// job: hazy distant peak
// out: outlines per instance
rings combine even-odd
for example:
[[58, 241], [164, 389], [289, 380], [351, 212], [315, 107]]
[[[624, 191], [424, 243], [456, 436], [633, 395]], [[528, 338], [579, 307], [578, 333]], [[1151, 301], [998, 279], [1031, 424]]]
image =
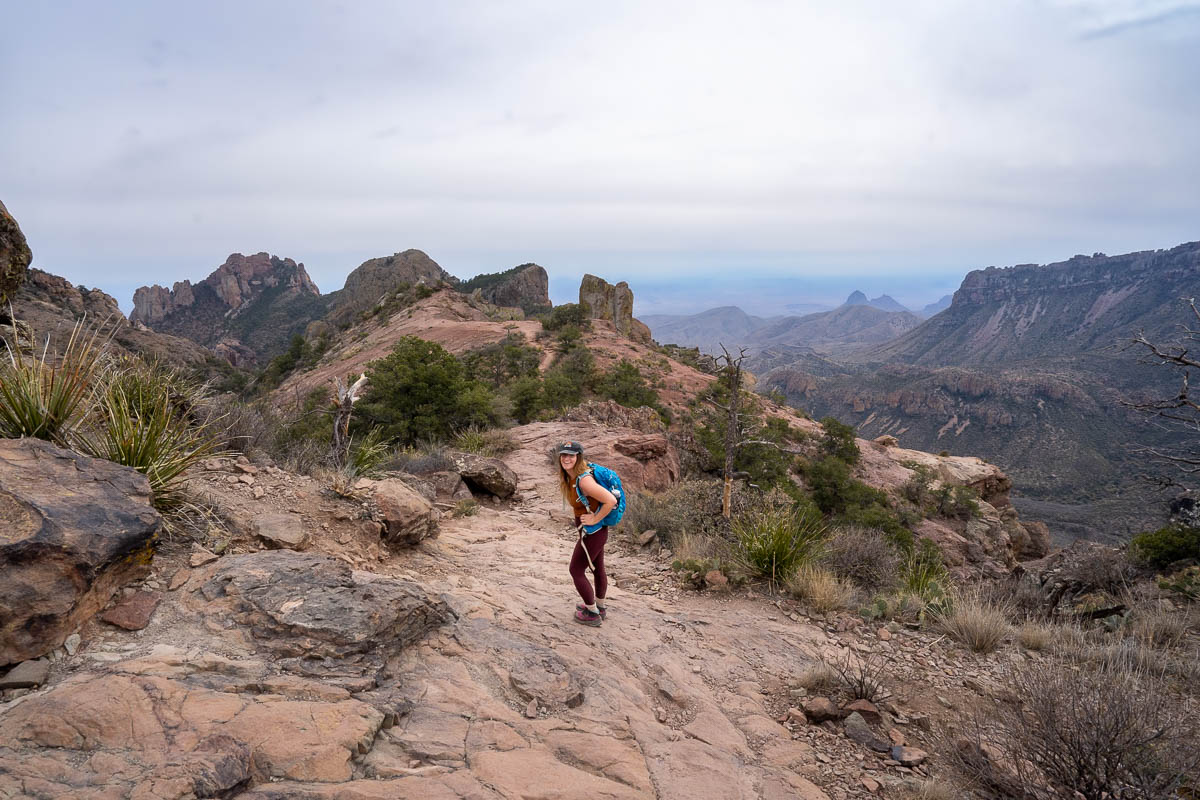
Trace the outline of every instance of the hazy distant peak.
[[952, 295], [947, 294], [935, 302], [926, 305], [921, 312], [925, 317], [929, 317], [939, 313], [949, 307], [952, 301]]
[[908, 311], [908, 309], [886, 293], [868, 301], [869, 305], [875, 308], [886, 311]]
[[855, 290], [847, 299], [843, 305], [868, 305], [869, 301], [865, 294], [861, 291]]

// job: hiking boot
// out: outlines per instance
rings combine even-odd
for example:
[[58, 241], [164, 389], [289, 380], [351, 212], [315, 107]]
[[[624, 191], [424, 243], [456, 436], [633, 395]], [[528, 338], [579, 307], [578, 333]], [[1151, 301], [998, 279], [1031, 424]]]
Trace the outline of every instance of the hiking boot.
[[591, 626], [598, 627], [602, 624], [602, 615], [591, 611], [584, 607], [576, 610], [574, 618], [578, 622], [582, 624]]
[[[602, 620], [606, 618], [606, 607], [599, 607], [599, 615]], [[584, 604], [580, 603], [576, 605], [577, 611], [586, 610], [588, 609]]]

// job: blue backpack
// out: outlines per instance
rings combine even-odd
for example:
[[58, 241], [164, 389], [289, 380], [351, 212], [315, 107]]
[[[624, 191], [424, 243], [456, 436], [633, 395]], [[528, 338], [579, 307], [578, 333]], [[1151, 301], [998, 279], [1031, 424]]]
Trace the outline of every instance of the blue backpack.
[[598, 531], [601, 527], [617, 525], [622, 519], [626, 506], [626, 500], [620, 478], [616, 472], [602, 465], [591, 463], [588, 469], [577, 477], [575, 484], [575, 489], [580, 502], [585, 508], [589, 508], [588, 499], [579, 488], [579, 480], [585, 475], [591, 473], [598, 484], [610, 491], [617, 498], [617, 506], [605, 517], [595, 525], [583, 527], [584, 532], [589, 535]]

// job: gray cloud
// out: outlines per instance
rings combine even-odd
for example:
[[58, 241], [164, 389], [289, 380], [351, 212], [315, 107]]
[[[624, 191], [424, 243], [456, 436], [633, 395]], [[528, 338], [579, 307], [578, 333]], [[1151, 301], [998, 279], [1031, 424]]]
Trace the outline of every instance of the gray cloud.
[[649, 285], [702, 279], [716, 285], [729, 269], [770, 277], [814, 274], [959, 276], [972, 267], [1169, 246], [1195, 237], [1199, 211], [1200, 23], [1194, 4], [1156, 0], [1026, 0], [1015, 3], [845, 3], [830, 11], [784, 3], [416, 3], [13, 4], [0, 35], [0, 189], [31, 240], [38, 265], [92, 286], [120, 287], [201, 277], [233, 251], [267, 250], [306, 262], [322, 289], [338, 288], [347, 271], [367, 257], [418, 246], [461, 276], [535, 259], [568, 284], [585, 269]]

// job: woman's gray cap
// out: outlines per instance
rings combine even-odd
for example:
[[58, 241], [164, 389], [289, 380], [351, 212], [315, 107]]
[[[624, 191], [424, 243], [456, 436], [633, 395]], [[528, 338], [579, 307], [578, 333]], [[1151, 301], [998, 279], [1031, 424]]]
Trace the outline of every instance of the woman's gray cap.
[[583, 449], [579, 443], [574, 441], [568, 441], [557, 446], [557, 454], [571, 454], [582, 455]]

